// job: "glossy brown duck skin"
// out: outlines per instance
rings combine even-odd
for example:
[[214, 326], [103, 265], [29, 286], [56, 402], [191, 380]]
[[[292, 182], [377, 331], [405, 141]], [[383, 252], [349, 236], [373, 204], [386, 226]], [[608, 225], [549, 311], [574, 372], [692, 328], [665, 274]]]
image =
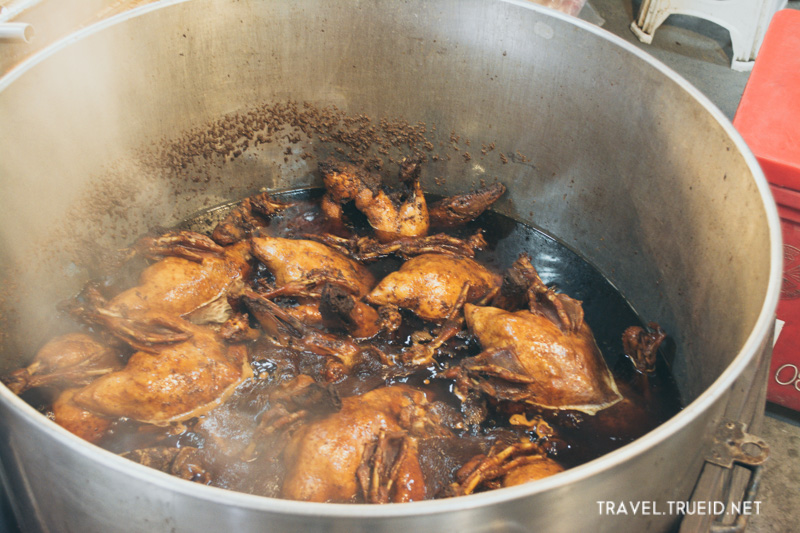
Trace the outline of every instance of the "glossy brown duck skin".
[[91, 443], [96, 443], [104, 437], [112, 425], [113, 419], [95, 414], [78, 405], [74, 401], [74, 395], [82, 389], [79, 388], [71, 388], [63, 391], [52, 404], [53, 420], [58, 424], [79, 437]]
[[656, 322], [650, 322], [647, 330], [639, 326], [632, 326], [626, 329], [623, 333], [622, 339], [624, 352], [627, 357], [629, 357], [638, 371], [643, 374], [650, 374], [656, 371], [656, 360], [659, 347], [666, 337], [664, 330]]
[[228, 213], [226, 217], [216, 226], [212, 233], [211, 238], [220, 245], [229, 245], [248, 238], [260, 228], [264, 227], [272, 216], [294, 205], [293, 203], [287, 203], [274, 200], [266, 191], [245, 199]]
[[342, 328], [346, 330], [356, 339], [369, 339], [374, 337], [384, 330], [389, 329], [378, 310], [362, 301], [336, 285], [328, 284], [322, 290], [319, 306], [321, 323], [330, 328]]
[[56, 337], [47, 342], [37, 353], [32, 363], [26, 367], [17, 370], [4, 377], [2, 381], [16, 394], [20, 394], [29, 389], [39, 387], [66, 386], [73, 387], [87, 384], [98, 377], [121, 368], [122, 362], [117, 351], [90, 335], [78, 332], [74, 332]]
[[[529, 404], [548, 409], [581, 411], [592, 415], [619, 402], [622, 397], [585, 320], [581, 302], [545, 286], [527, 255], [522, 254], [504, 275], [502, 287], [493, 302], [496, 307], [465, 306], [465, 316], [468, 327], [477, 337], [485, 351], [449, 371], [457, 380], [462, 396], [470, 389], [479, 390], [496, 399]], [[529, 309], [517, 310], [526, 302]]]
[[342, 204], [353, 201], [357, 209], [365, 215], [380, 242], [390, 242], [398, 238], [423, 236], [427, 235], [430, 226], [427, 205], [419, 180], [419, 163], [415, 161], [405, 162], [401, 167], [401, 179], [405, 185], [405, 191], [388, 192], [382, 185], [380, 177], [369, 172], [365, 168], [346, 162], [330, 158], [319, 163], [319, 167], [327, 193], [323, 199], [321, 207], [326, 216], [333, 221], [341, 223], [343, 219]]
[[480, 264], [470, 258], [445, 254], [424, 254], [413, 258], [404, 263], [399, 270], [386, 276], [367, 297], [368, 302], [378, 305], [393, 305], [410, 310], [427, 321], [443, 322], [450, 316], [464, 286], [469, 285], [466, 302], [474, 302], [490, 297], [499, 289], [501, 282], [500, 276], [490, 271]]
[[382, 429], [375, 440], [366, 446], [359, 466], [356, 473], [365, 503], [399, 503], [426, 499], [426, 488], [424, 484], [424, 477], [419, 462], [418, 440], [404, 431], [390, 433]]
[[275, 237], [255, 237], [251, 239], [252, 254], [271, 271], [275, 278], [276, 287], [280, 288], [293, 283], [300, 283], [311, 280], [319, 284], [326, 282], [334, 282], [345, 288], [354, 295], [361, 297], [367, 294], [375, 284], [375, 278], [364, 266], [324, 244], [309, 240], [279, 238]]
[[[429, 434], [437, 434], [442, 431], [428, 413], [429, 402], [423, 392], [404, 385], [398, 385], [377, 389], [359, 396], [344, 398], [339, 412], [305, 426], [293, 436], [283, 453], [287, 471], [281, 494], [283, 498], [319, 502], [353, 502], [360, 496], [359, 468], [372, 458], [372, 454], [365, 458], [365, 452], [378, 441], [381, 435], [405, 435], [414, 438]], [[419, 500], [426, 497], [422, 475], [415, 449], [413, 445], [406, 447], [408, 452], [399, 456], [400, 461], [393, 470], [395, 474], [391, 490], [387, 492], [389, 501], [398, 502]]]
[[585, 322], [575, 331], [563, 330], [557, 323], [543, 315], [526, 310], [511, 312], [491, 307], [480, 307], [467, 304], [464, 311], [468, 328], [475, 334], [485, 351], [477, 356], [464, 360], [461, 367], [469, 377], [465, 383], [497, 399], [525, 403], [548, 409], [580, 411], [591, 414], [615, 404], [622, 398], [590, 330]]
[[180, 257], [196, 262], [200, 262], [208, 255], [221, 255], [225, 249], [206, 235], [186, 230], [170, 231], [159, 234], [147, 234], [138, 239], [129, 251], [132, 256], [138, 254], [155, 260], [159, 260], [165, 257]]
[[583, 326], [584, 314], [581, 302], [563, 293], [558, 293], [552, 288], [545, 285], [532, 264], [530, 258], [527, 254], [521, 254], [508, 270], [504, 273], [502, 286], [499, 292], [492, 302], [492, 306], [511, 311], [527, 308], [534, 312], [545, 316], [567, 332], [575, 332]]
[[406, 237], [397, 239], [389, 243], [381, 243], [370, 237], [359, 237], [348, 239], [329, 234], [315, 235], [309, 235], [308, 238], [321, 242], [360, 262], [368, 262], [393, 255], [405, 259], [420, 255], [431, 253], [440, 253], [474, 258], [476, 250], [481, 250], [487, 245], [481, 230], [466, 239], [461, 239], [444, 234], [439, 234], [422, 237]]
[[[357, 338], [370, 338], [380, 331], [380, 318], [376, 310], [360, 300], [375, 286], [375, 279], [371, 272], [355, 260], [324, 244], [309, 240], [257, 237], [251, 243], [253, 253], [275, 276], [275, 288], [258, 292], [266, 298], [289, 297], [297, 299], [299, 305], [285, 308], [284, 312], [309, 325], [342, 326]], [[346, 302], [348, 309], [342, 309]], [[341, 298], [333, 298], [335, 293]]]
[[[469, 285], [465, 284], [462, 288], [456, 302], [452, 308], [446, 320], [433, 332], [434, 336], [428, 342], [420, 343], [414, 340], [412, 345], [401, 352], [400, 357], [401, 361], [407, 365], [420, 366], [427, 366], [434, 362], [438, 349], [442, 347], [446, 342], [462, 331], [464, 322], [463, 309], [469, 293]], [[412, 333], [412, 341], [414, 336]]]
[[431, 227], [450, 228], [461, 226], [475, 219], [492, 206], [506, 191], [506, 187], [500, 183], [496, 183], [468, 193], [447, 197], [429, 205], [428, 209]]
[[521, 462], [512, 469], [503, 477], [502, 486], [505, 487], [517, 485], [545, 478], [564, 471], [564, 468], [554, 460], [545, 456], [536, 456]]
[[345, 330], [356, 339], [372, 338], [384, 329], [384, 321], [379, 311], [362, 301], [360, 297], [354, 295], [337, 280], [330, 278], [324, 274], [319, 274], [302, 281], [293, 282], [277, 288], [263, 283], [257, 283], [257, 293], [266, 299], [289, 298], [296, 300], [297, 304], [282, 307], [283, 312], [306, 325]]
[[[269, 461], [275, 461], [282, 451], [291, 435], [310, 420], [314, 420], [336, 412], [341, 408], [341, 399], [332, 387], [319, 383], [310, 376], [301, 374], [291, 380], [280, 383], [268, 393], [268, 409], [257, 415], [258, 424], [253, 433], [251, 440], [241, 449], [235, 452], [246, 462], [251, 462], [260, 458]], [[226, 415], [222, 414], [225, 410], [235, 410], [227, 404], [220, 409], [209, 414], [198, 426], [206, 439], [210, 438], [218, 441], [217, 448], [226, 448], [225, 453], [229, 455], [234, 454], [226, 434], [219, 438], [214, 436], [221, 430], [224, 434], [227, 421], [243, 415], [239, 413]], [[245, 424], [254, 421], [252, 417]]]
[[275, 340], [278, 345], [289, 348], [308, 352], [328, 357], [327, 376], [329, 381], [336, 381], [352, 368], [362, 350], [360, 346], [348, 338], [321, 331], [300, 321], [275, 303], [262, 295], [250, 290], [246, 290], [243, 295], [242, 300], [252, 315], [259, 323], [265, 332]]
[[211, 408], [223, 401], [238, 384], [252, 375], [245, 348], [239, 345], [227, 346], [212, 329], [183, 321], [181, 326], [189, 338], [184, 341], [151, 347], [149, 351], [138, 351], [133, 354], [124, 368], [101, 377], [75, 393], [72, 401], [78, 406], [100, 416], [111, 417], [124, 417], [146, 423], [161, 425], [190, 418]]
[[[168, 256], [147, 267], [140, 275], [138, 285], [117, 295], [102, 306], [107, 312], [131, 317], [152, 311], [170, 315], [190, 318], [198, 322], [214, 321], [223, 322], [229, 317], [229, 309], [220, 313], [215, 313], [214, 305], [227, 306], [226, 297], [242, 290], [245, 279], [251, 271], [249, 243], [243, 242], [215, 251], [195, 250], [196, 260], [184, 257]], [[197, 319], [206, 314], [207, 320]]]
[[493, 448], [488, 454], [476, 456], [466, 463], [456, 474], [456, 482], [451, 485], [450, 493], [455, 496], [470, 494], [480, 489], [492, 489], [516, 485], [544, 478], [561, 472], [565, 469], [555, 461], [544, 454], [537, 443], [522, 441], [499, 449]]

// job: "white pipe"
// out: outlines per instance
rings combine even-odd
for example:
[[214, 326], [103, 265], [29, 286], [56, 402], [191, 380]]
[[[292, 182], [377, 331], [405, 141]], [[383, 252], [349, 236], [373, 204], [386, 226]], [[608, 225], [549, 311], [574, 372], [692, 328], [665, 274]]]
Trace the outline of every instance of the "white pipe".
[[9, 2], [4, 2], [4, 6], [0, 7], [0, 22], [5, 22], [14, 19], [25, 11], [39, 4], [43, 0], [12, 0]]
[[8, 23], [0, 23], [0, 40], [5, 41], [14, 41], [28, 43], [32, 38], [34, 34], [33, 27], [27, 23]]

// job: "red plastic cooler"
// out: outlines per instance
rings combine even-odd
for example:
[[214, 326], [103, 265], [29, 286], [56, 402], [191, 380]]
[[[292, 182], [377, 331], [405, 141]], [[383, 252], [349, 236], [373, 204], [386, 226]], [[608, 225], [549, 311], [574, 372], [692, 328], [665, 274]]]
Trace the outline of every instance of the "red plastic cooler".
[[787, 9], [774, 14], [762, 44], [733, 122], [758, 160], [768, 180], [778, 207], [784, 242], [784, 272], [781, 296], [777, 312], [778, 318], [785, 322], [774, 348], [768, 388], [768, 400], [800, 412], [800, 11]]

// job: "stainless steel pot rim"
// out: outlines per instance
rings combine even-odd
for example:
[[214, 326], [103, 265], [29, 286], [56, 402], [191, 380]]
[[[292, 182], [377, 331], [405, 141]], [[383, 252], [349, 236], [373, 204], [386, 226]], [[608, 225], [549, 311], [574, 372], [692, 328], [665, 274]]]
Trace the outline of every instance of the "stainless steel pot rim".
[[[753, 360], [763, 346], [763, 339], [772, 332], [782, 279], [782, 239], [777, 209], [760, 166], [742, 138], [722, 112], [696, 88], [667, 66], [623, 39], [587, 22], [523, 0], [499, 0], [575, 26], [614, 43], [638, 59], [647, 63], [677, 84], [705, 107], [728, 135], [743, 156], [754, 177], [769, 225], [770, 251], [770, 273], [767, 290], [761, 312], [752, 331], [737, 356], [708, 389], [672, 418], [640, 438], [593, 461], [533, 483], [455, 498], [389, 505], [310, 503], [258, 496], [192, 483], [130, 461], [88, 443], [43, 416], [5, 387], [0, 387], [0, 397], [20, 415], [41, 424], [62, 445], [110, 469], [163, 488], [231, 506], [282, 514], [358, 518], [381, 518], [444, 513], [489, 506], [568, 486], [617, 466], [676, 434], [681, 428], [710, 408], [731, 386]], [[168, 6], [191, 0], [160, 0], [114, 16], [83, 29], [53, 44], [17, 66], [0, 79], [0, 92], [37, 64], [73, 43], [122, 22]]]

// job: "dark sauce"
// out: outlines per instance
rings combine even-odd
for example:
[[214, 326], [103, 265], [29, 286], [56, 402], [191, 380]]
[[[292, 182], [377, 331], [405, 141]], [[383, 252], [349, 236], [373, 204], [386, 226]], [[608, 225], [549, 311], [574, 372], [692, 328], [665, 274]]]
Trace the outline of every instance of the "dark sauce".
[[[647, 376], [638, 373], [623, 352], [621, 337], [626, 327], [645, 324], [621, 294], [600, 272], [576, 253], [555, 239], [534, 228], [494, 212], [488, 212], [451, 234], [462, 238], [482, 229], [489, 247], [477, 254], [476, 260], [500, 274], [510, 266], [522, 252], [528, 254], [544, 282], [582, 302], [586, 320], [624, 398], [621, 402], [592, 416], [574, 412], [528, 412], [542, 417], [555, 429], [557, 436], [548, 452], [564, 467], [572, 467], [596, 458], [641, 436], [676, 414], [682, 407], [678, 390], [665, 358], [660, 355], [655, 374]], [[387, 368], [374, 359], [366, 358], [345, 378], [333, 386], [341, 397], [360, 394], [384, 385], [403, 383], [425, 388], [435, 400], [455, 413], [462, 407], [453, 392], [452, 381], [439, 377], [441, 373], [464, 357], [476, 355], [482, 350], [476, 339], [464, 331], [441, 348], [436, 363], [426, 368], [409, 371]], [[270, 388], [301, 374], [322, 375], [326, 358], [278, 347], [264, 337], [248, 346], [255, 378], [242, 384], [226, 404], [238, 405], [248, 424], [256, 425]], [[202, 431], [195, 431], [196, 419], [162, 429], [120, 419], [100, 445], [117, 453], [148, 446], [207, 447]], [[261, 231], [270, 236], [296, 238], [333, 231], [318, 208], [322, 190], [310, 189], [276, 195], [280, 200], [296, 202], [294, 206], [271, 220]], [[525, 433], [524, 429], [509, 427], [507, 406], [488, 400], [486, 420], [479, 424], [459, 428], [464, 450], [486, 452], [480, 442], [491, 442], [497, 432]], [[213, 484], [226, 488], [270, 496], [276, 496], [280, 482], [244, 463], [225, 464], [224, 472]], [[412, 333], [422, 330], [434, 331], [435, 325], [426, 323], [411, 313], [403, 311], [403, 324], [396, 337], [371, 342], [386, 353], [396, 353], [410, 345]], [[209, 233], [231, 206], [214, 209], [185, 221], [179, 228]], [[367, 265], [378, 279], [399, 268], [403, 261], [395, 258], [385, 258]], [[369, 235], [370, 229], [362, 214], [352, 209], [347, 212], [351, 235]], [[447, 459], [449, 475], [470, 457]], [[272, 275], [265, 268], [256, 266], [256, 277], [269, 281]], [[234, 439], [243, 431], [239, 427], [228, 430]]]
[[[586, 320], [625, 400], [593, 416], [580, 413], [540, 413], [557, 431], [564, 443], [553, 452], [564, 467], [575, 466], [596, 458], [634, 440], [664, 422], [683, 408], [680, 395], [665, 357], [659, 354], [656, 372], [648, 377], [638, 373], [624, 353], [621, 338], [624, 330], [633, 325], [644, 326], [647, 321], [638, 316], [630, 304], [599, 270], [558, 240], [533, 227], [490, 210], [465, 226], [449, 233], [464, 238], [478, 230], [483, 230], [488, 246], [477, 254], [475, 259], [492, 270], [502, 273], [523, 253], [528, 254], [544, 283], [582, 302]], [[461, 358], [476, 355], [482, 350], [474, 337], [463, 335], [443, 346], [437, 364], [410, 375], [372, 374], [366, 377], [367, 371], [338, 385], [343, 395], [362, 393], [381, 384], [408, 383], [434, 392], [437, 399], [458, 407], [459, 401], [452, 393], [452, 383], [437, 378], [440, 372]], [[296, 206], [270, 222], [265, 231], [271, 236], [300, 238], [304, 234], [322, 233], [332, 231], [317, 207], [324, 190], [308, 189], [282, 194], [280, 200], [296, 202]], [[403, 311], [403, 325], [396, 340], [379, 342], [378, 346], [388, 352], [409, 346], [411, 333], [430, 326], [410, 312]], [[367, 264], [377, 280], [400, 267], [402, 260], [391, 257]], [[346, 209], [352, 232], [360, 236], [371, 233], [366, 218], [354, 208]], [[507, 426], [508, 415], [494, 409], [504, 407], [489, 405], [490, 412], [484, 425]], [[196, 218], [187, 225], [199, 230]], [[482, 430], [471, 428], [473, 434]]]
[[544, 283], [582, 302], [586, 320], [625, 400], [592, 416], [583, 414], [565, 413], [555, 417], [553, 425], [569, 445], [568, 449], [559, 452], [558, 459], [564, 466], [575, 466], [596, 458], [634, 440], [667, 420], [683, 408], [680, 395], [665, 356], [660, 353], [655, 374], [646, 377], [636, 371], [632, 363], [623, 353], [622, 332], [631, 325], [644, 326], [647, 320], [639, 317], [630, 304], [600, 271], [575, 252], [554, 238], [530, 226], [493, 212], [487, 212], [464, 229], [468, 232], [483, 227], [489, 247], [477, 255], [476, 259], [500, 271], [507, 269], [520, 253], [527, 253]]

